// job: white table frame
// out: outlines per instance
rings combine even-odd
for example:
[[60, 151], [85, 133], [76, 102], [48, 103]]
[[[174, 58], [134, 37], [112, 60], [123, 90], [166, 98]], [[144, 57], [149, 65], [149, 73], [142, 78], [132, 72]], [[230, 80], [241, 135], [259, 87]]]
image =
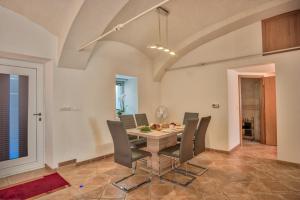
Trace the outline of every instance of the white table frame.
[[[147, 147], [143, 150], [150, 152], [152, 155], [152, 164], [153, 174], [160, 176], [171, 170], [171, 160], [168, 158], [164, 156], [159, 156], [158, 153], [161, 150], [168, 147], [173, 146], [177, 144], [177, 135], [182, 133], [184, 129], [184, 127], [178, 127], [180, 128], [168, 129], [164, 129], [160, 131], [154, 130], [150, 132], [144, 133], [146, 132], [141, 132], [138, 128], [132, 129], [127, 129], [127, 133], [130, 135], [133, 135], [147, 138]], [[150, 160], [149, 158], [148, 163], [148, 167], [151, 167]]]

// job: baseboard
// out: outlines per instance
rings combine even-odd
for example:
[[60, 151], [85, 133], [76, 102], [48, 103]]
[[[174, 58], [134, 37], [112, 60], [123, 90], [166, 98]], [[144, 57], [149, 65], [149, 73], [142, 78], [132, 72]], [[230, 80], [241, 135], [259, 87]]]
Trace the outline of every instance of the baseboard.
[[[63, 167], [69, 165], [74, 165], [78, 166], [86, 164], [97, 161], [113, 156], [113, 153], [109, 154], [93, 158], [87, 160], [79, 161], [78, 163], [77, 159], [68, 160], [68, 161], [61, 162], [58, 164], [58, 168]], [[48, 167], [46, 168], [53, 169], [47, 165], [44, 166]]]
[[62, 167], [67, 165], [76, 164], [77, 160], [76, 159], [72, 159], [72, 160], [65, 161], [58, 163], [58, 167]]
[[206, 148], [206, 151], [211, 151], [215, 152], [220, 153], [230, 154], [230, 151], [221, 150], [210, 148]]
[[54, 170], [54, 169], [47, 164], [45, 162], [45, 169]]
[[109, 157], [113, 156], [113, 153], [112, 153], [110, 154], [109, 154], [97, 157], [82, 161], [78, 162], [76, 162], [76, 166], [78, 166], [93, 162], [101, 160]]
[[293, 166], [299, 168], [300, 168], [300, 163], [295, 163], [287, 161], [280, 160], [276, 160], [277, 162], [284, 165]]

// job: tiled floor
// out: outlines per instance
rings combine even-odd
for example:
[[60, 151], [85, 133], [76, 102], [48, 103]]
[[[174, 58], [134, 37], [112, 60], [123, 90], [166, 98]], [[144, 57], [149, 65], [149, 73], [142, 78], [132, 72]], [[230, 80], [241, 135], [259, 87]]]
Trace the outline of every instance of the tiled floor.
[[[286, 199], [289, 200], [300, 200], [300, 167], [281, 164], [275, 161], [276, 151], [274, 147], [251, 143], [246, 143], [245, 145], [229, 155], [224, 153], [206, 152], [194, 159], [193, 162], [207, 166], [209, 170], [187, 187], [183, 187], [159, 180], [159, 178], [154, 177], [151, 184], [147, 184], [138, 189], [127, 194], [121, 191], [110, 184], [112, 181], [129, 174], [129, 170], [114, 163], [112, 158], [108, 158], [100, 161], [80, 166], [70, 166], [59, 169], [58, 172], [67, 180], [71, 183], [71, 187], [44, 196], [39, 199], [59, 200], [66, 199], [133, 199], [140, 200], [155, 199], [174, 200], [181, 199], [230, 200], [268, 200]], [[8, 185], [34, 178], [52, 172], [43, 169], [2, 179], [0, 179], [0, 187], [4, 187]], [[143, 176], [148, 175], [139, 169], [137, 173]], [[82, 189], [79, 185], [83, 185]]]

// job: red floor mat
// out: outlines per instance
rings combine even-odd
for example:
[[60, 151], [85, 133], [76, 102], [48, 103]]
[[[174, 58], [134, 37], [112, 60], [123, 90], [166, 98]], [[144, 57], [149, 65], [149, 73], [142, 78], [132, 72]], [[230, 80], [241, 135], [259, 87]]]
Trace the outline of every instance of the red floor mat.
[[52, 173], [54, 174], [47, 175], [41, 178], [28, 182], [20, 184], [0, 190], [0, 198], [1, 200], [12, 199], [17, 200], [26, 199], [43, 194], [43, 193], [47, 193], [60, 188], [64, 188], [66, 186], [70, 186], [70, 184], [62, 177], [57, 173]]

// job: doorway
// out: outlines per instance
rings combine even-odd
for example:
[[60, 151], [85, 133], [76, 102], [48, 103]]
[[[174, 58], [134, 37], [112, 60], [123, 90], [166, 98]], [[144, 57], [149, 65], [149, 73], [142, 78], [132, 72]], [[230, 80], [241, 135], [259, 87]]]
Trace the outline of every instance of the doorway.
[[0, 132], [0, 177], [3, 177], [39, 168], [44, 167], [44, 128], [42, 116], [43, 110], [43, 94], [42, 69], [36, 64], [12, 60], [0, 59]]
[[277, 146], [277, 135], [276, 112], [276, 79], [275, 75], [267, 76], [251, 76], [239, 75], [240, 109], [240, 130], [241, 144], [246, 141], [247, 142], [255, 142], [268, 145]]

